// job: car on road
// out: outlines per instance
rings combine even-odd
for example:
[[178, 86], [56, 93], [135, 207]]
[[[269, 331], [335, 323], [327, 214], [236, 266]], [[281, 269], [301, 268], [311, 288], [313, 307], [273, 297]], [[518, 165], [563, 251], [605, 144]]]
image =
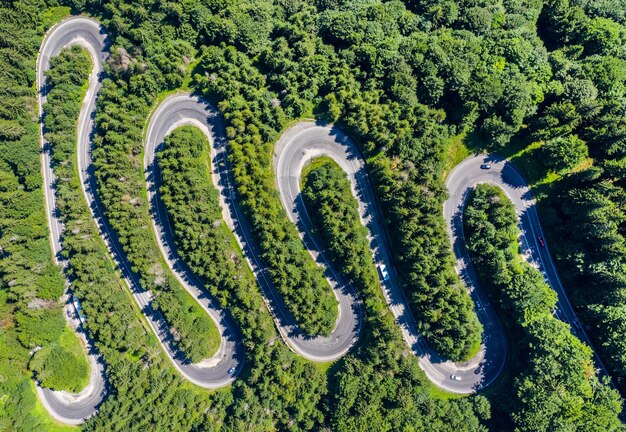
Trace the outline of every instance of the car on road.
[[457, 381], [461, 381], [461, 377], [458, 376], [454, 374], [453, 374], [449, 377], [453, 380]]
[[578, 329], [582, 329], [582, 327], [579, 321], [577, 320], [579, 319], [575, 319], [574, 318], [573, 323]]
[[491, 164], [485, 163], [486, 164], [481, 164], [480, 168], [486, 170], [491, 169]]
[[545, 247], [545, 242], [542, 236], [538, 236], [537, 239], [541, 247]]
[[383, 264], [382, 264], [378, 266], [378, 269], [381, 277], [383, 281], [388, 281], [389, 279], [389, 274], [385, 265]]
[[234, 366], [233, 368], [232, 366], [228, 371], [228, 372], [230, 375], [234, 374], [235, 370]]

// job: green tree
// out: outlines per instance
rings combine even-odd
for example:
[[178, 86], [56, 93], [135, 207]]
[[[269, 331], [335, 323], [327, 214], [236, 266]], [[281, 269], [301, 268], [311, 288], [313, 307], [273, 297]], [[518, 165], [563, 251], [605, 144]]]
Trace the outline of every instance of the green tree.
[[576, 135], [568, 135], [570, 136], [552, 138], [544, 143], [542, 147], [542, 151], [544, 158], [544, 164], [551, 169], [558, 171], [566, 171], [575, 167], [583, 161], [588, 155], [588, 149], [586, 143]]

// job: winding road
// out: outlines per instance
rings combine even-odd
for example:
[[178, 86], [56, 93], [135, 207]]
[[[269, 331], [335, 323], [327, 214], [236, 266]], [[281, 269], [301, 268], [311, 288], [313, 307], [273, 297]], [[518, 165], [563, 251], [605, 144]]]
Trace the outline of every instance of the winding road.
[[[213, 183], [218, 189], [222, 216], [233, 233], [260, 285], [267, 305], [271, 311], [280, 334], [291, 349], [298, 354], [312, 361], [325, 362], [336, 360], [345, 354], [358, 338], [361, 325], [361, 316], [360, 307], [353, 289], [349, 288], [344, 281], [336, 285], [334, 277], [329, 279], [339, 303], [339, 314], [335, 327], [328, 337], [309, 337], [302, 333], [270, 279], [267, 269], [260, 258], [260, 252], [251, 238], [251, 229], [237, 201], [227, 157], [227, 143], [223, 122], [218, 112], [210, 105], [186, 93], [178, 93], [168, 97], [156, 108], [147, 128], [147, 142], [144, 160], [149, 197], [153, 210], [153, 221], [161, 240], [160, 245], [165, 256], [175, 256], [171, 246], [173, 242], [173, 235], [164, 206], [158, 201], [156, 186], [159, 179], [159, 172], [155, 162], [155, 153], [162, 144], [165, 137], [178, 126], [187, 125], [195, 126], [204, 133], [211, 145], [211, 167]], [[176, 257], [175, 259], [181, 271], [180, 277], [184, 280], [193, 280], [193, 273]]]
[[[536, 201], [527, 183], [512, 163], [496, 155], [477, 155], [467, 159], [455, 167], [447, 178], [448, 199], [444, 204], [444, 214], [457, 262], [457, 270], [469, 289], [482, 323], [495, 331], [501, 327], [489, 299], [477, 286], [478, 279], [465, 246], [463, 234], [463, 209], [470, 192], [477, 184], [486, 183], [498, 186], [512, 202], [517, 212], [521, 232], [520, 246], [526, 260], [539, 269], [544, 275], [545, 280], [558, 295], [556, 316], [563, 321], [570, 324], [572, 333], [593, 349], [595, 362], [600, 374], [608, 376], [608, 371], [601, 360], [582, 326], [579, 322], [560, 279], [539, 220]], [[543, 238], [544, 246], [539, 243], [539, 237]], [[488, 327], [485, 325], [485, 333], [489, 335]], [[489, 165], [490, 169], [484, 169], [482, 165]]]
[[[202, 288], [202, 284], [179, 257], [174, 247], [173, 234], [165, 209], [158, 196], [159, 170], [154, 157], [166, 136], [178, 126], [195, 125], [205, 134], [211, 145], [212, 179], [218, 189], [224, 220], [235, 235], [246, 259], [257, 279], [283, 339], [294, 352], [312, 361], [325, 362], [336, 360], [348, 352], [358, 338], [362, 323], [362, 312], [356, 291], [331, 265], [311, 234], [311, 223], [300, 193], [300, 176], [305, 163], [318, 156], [329, 156], [346, 172], [359, 205], [360, 220], [368, 228], [370, 245], [376, 265], [386, 264], [390, 280], [381, 282], [383, 293], [408, 345], [419, 358], [419, 364], [433, 383], [450, 392], [467, 394], [472, 393], [492, 383], [503, 369], [508, 351], [507, 338], [493, 306], [481, 291], [464, 245], [462, 230], [462, 210], [469, 191], [478, 183], [487, 182], [499, 185], [512, 200], [519, 214], [525, 245], [531, 251], [529, 255], [546, 273], [547, 280], [558, 293], [560, 313], [572, 322], [578, 322], [560, 281], [547, 247], [538, 247], [537, 237], [542, 235], [534, 200], [525, 182], [511, 164], [493, 156], [476, 156], [461, 163], [448, 175], [447, 184], [450, 196], [443, 209], [457, 263], [457, 271], [468, 287], [484, 330], [483, 342], [477, 355], [466, 363], [453, 363], [437, 356], [419, 333], [392, 262], [392, 252], [364, 161], [356, 144], [337, 127], [302, 121], [286, 131], [275, 145], [273, 159], [277, 184], [285, 210], [296, 225], [305, 244], [312, 256], [323, 268], [339, 304], [339, 315], [333, 332], [327, 337], [309, 337], [301, 332], [270, 279], [251, 234], [251, 229], [238, 203], [227, 155], [227, 142], [221, 117], [213, 107], [186, 93], [170, 95], [154, 109], [146, 125], [144, 164], [153, 228], [163, 257], [179, 281], [215, 322], [221, 334], [220, 347], [214, 357], [191, 365], [176, 348], [166, 322], [151, 306], [152, 294], [140, 286], [114, 233], [109, 226], [96, 193], [96, 180], [92, 173], [90, 136], [93, 129], [93, 116], [103, 63], [107, 58], [106, 35], [96, 21], [85, 17], [74, 17], [63, 21], [50, 30], [43, 41], [37, 63], [40, 114], [45, 101], [44, 74], [51, 60], [62, 48], [77, 44], [87, 48], [94, 64], [78, 124], [78, 168], [84, 194], [100, 233], [132, 294], [162, 346], [176, 368], [189, 381], [201, 387], [214, 388], [225, 386], [235, 379], [244, 364], [244, 351], [240, 336], [232, 320]], [[95, 414], [105, 394], [103, 363], [86, 338], [92, 369], [90, 384], [81, 394], [74, 395], [38, 387], [38, 393], [47, 409], [60, 421], [77, 424]], [[50, 154], [44, 141], [42, 123], [42, 166], [52, 246], [56, 256], [60, 253], [63, 227], [55, 211], [54, 173], [50, 164]], [[582, 328], [573, 328], [577, 335], [590, 344]], [[486, 161], [493, 166], [488, 171], [480, 168]]]
[[[97, 187], [91, 164], [91, 134], [93, 130], [93, 116], [103, 65], [108, 57], [106, 34], [97, 21], [86, 17], [78, 16], [64, 20], [49, 30], [42, 43], [37, 62], [37, 86], [39, 90], [39, 107], [41, 115], [45, 101], [45, 71], [49, 68], [50, 60], [64, 48], [79, 44], [89, 52], [93, 65], [88, 86], [78, 120], [77, 147], [78, 168], [83, 192], [100, 233], [133, 296], [161, 345], [177, 370], [189, 381], [204, 388], [219, 388], [227, 385], [235, 379], [243, 364], [243, 346], [224, 315], [215, 309], [213, 299], [209, 298], [191, 282], [183, 284], [194, 298], [216, 322], [222, 334], [220, 346], [215, 355], [196, 364], [190, 364], [174, 344], [174, 339], [163, 316], [152, 308], [152, 293], [142, 288], [104, 214], [103, 208], [96, 195]], [[59, 421], [70, 424], [77, 424], [94, 415], [105, 394], [104, 372], [101, 358], [93, 353], [91, 345], [87, 341], [92, 369], [89, 385], [77, 395], [38, 387], [37, 392], [47, 410]], [[56, 212], [56, 197], [54, 187], [54, 174], [50, 160], [50, 152], [43, 138], [43, 122], [41, 126], [42, 165], [48, 220], [51, 232], [51, 244], [56, 257], [60, 254], [63, 226]], [[167, 254], [169, 265], [173, 262]], [[176, 276], [180, 278], [180, 272], [176, 271]]]
[[[383, 224], [383, 218], [369, 179], [364, 160], [357, 145], [337, 127], [302, 121], [286, 131], [277, 142], [274, 152], [274, 166], [282, 202], [291, 219], [298, 227], [305, 243], [311, 252], [317, 255], [320, 249], [311, 235], [311, 222], [300, 192], [300, 180], [302, 169], [311, 159], [322, 156], [330, 157], [345, 171], [351, 184], [352, 191], [358, 202], [361, 223], [368, 228], [371, 251], [377, 266], [384, 264], [387, 268], [390, 276], [388, 281], [379, 280], [389, 307], [402, 331], [404, 340], [419, 359], [419, 364], [431, 381], [445, 390], [456, 393], [471, 393], [489, 384], [498, 376], [506, 360], [506, 337], [497, 319], [492, 327], [486, 320], [481, 320], [486, 329], [483, 344], [475, 357], [464, 363], [455, 363], [441, 358], [431, 349], [419, 333], [401, 286], [400, 280], [392, 262], [392, 252]], [[461, 377], [460, 381], [451, 379], [452, 374]], [[322, 258], [325, 265], [331, 267], [326, 260]]]
[[[50, 231], [50, 239], [55, 262], [65, 268], [69, 264], [61, 256], [63, 225], [56, 209], [56, 196], [54, 191], [55, 177], [51, 163], [51, 152], [44, 138], [43, 107], [46, 101], [45, 74], [50, 65], [50, 59], [58, 54], [63, 48], [78, 44], [86, 49], [92, 58], [93, 66], [89, 79], [89, 87], [86, 93], [79, 120], [78, 136], [84, 136], [91, 128], [85, 123], [90, 121], [86, 115], [93, 110], [97, 91], [100, 85], [98, 76], [102, 69], [102, 65], [107, 56], [103, 49], [106, 37], [100, 32], [100, 25], [96, 21], [84, 18], [76, 18], [63, 21], [50, 29], [42, 42], [37, 61], [36, 83], [38, 91], [38, 102], [40, 125], [41, 162], [45, 196], [47, 218]], [[45, 407], [56, 420], [69, 424], [79, 424], [96, 413], [99, 405], [104, 399], [106, 392], [104, 376], [104, 365], [101, 357], [96, 351], [77, 317], [70, 300], [70, 295], [66, 292], [65, 296], [65, 316], [69, 324], [77, 333], [85, 345], [91, 370], [88, 385], [78, 394], [44, 388], [37, 383], [37, 394]], [[68, 280], [66, 286], [70, 286]]]

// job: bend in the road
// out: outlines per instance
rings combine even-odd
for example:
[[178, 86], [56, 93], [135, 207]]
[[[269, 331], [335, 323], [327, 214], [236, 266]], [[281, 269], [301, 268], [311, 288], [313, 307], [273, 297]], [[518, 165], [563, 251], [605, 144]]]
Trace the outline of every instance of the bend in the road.
[[[96, 194], [97, 188], [95, 177], [92, 173], [91, 152], [91, 134], [93, 130], [93, 116], [97, 94], [101, 85], [100, 78], [104, 63], [108, 57], [105, 32], [97, 21], [86, 17], [72, 17], [61, 22], [49, 30], [42, 44], [37, 62], [37, 80], [40, 111], [45, 100], [44, 73], [48, 69], [50, 60], [64, 48], [73, 45], [80, 45], [88, 51], [93, 61], [93, 68], [78, 122], [78, 137], [77, 154], [79, 175], [83, 192], [101, 236], [133, 296], [163, 348], [177, 370], [192, 383], [205, 388], [217, 388], [230, 384], [235, 375], [223, 373], [224, 364], [230, 363], [238, 372], [240, 360], [235, 358], [234, 350], [229, 348], [230, 335], [222, 335], [221, 347], [214, 356], [198, 364], [190, 364], [176, 346], [168, 325], [161, 314], [152, 308], [152, 294], [141, 287], [113, 231], [104, 216], [104, 212]], [[64, 423], [77, 424], [95, 414], [104, 394], [104, 384], [101, 358], [92, 361], [92, 379], [87, 389], [77, 395], [43, 389], [37, 389], [44, 405], [55, 418]], [[42, 169], [44, 177], [44, 188], [53, 250], [57, 256], [61, 247], [60, 240], [63, 227], [55, 212], [54, 174], [50, 162], [49, 152], [44, 148], [42, 155]], [[204, 303], [209, 303], [203, 294], [196, 299]], [[41, 134], [42, 148], [44, 144]]]
[[[332, 269], [315, 240], [310, 234], [311, 223], [300, 193], [300, 178], [302, 170], [306, 163], [317, 156], [331, 157], [346, 173], [350, 181], [353, 194], [358, 202], [361, 221], [368, 229], [370, 245], [376, 266], [384, 264], [389, 272], [389, 281], [380, 281], [383, 293], [391, 311], [402, 330], [403, 338], [419, 358], [419, 364], [433, 383], [448, 391], [458, 393], [471, 393], [491, 383], [500, 372], [506, 353], [506, 339], [498, 328], [492, 329], [489, 325], [480, 352], [472, 359], [464, 363], [456, 363], [440, 358], [428, 346], [419, 332], [401, 287], [399, 276], [392, 263], [391, 247], [382, 224], [383, 218], [370, 182], [364, 160], [357, 145], [344, 133], [336, 127], [308, 122], [300, 122], [285, 132], [276, 145], [274, 153], [274, 166], [276, 171], [278, 186], [283, 204], [291, 219], [297, 226], [310, 252], [329, 268], [334, 278], [341, 280]], [[460, 377], [461, 381], [451, 379], [452, 374]]]
[[[444, 204], [444, 213], [457, 262], [457, 270], [467, 285], [485, 330], [483, 344], [478, 355], [467, 363], [457, 364], [440, 358], [430, 350], [419, 334], [391, 259], [391, 250], [363, 159], [357, 146], [341, 131], [331, 126], [302, 122], [285, 132], [275, 147], [274, 163], [281, 199], [290, 218], [298, 227], [304, 241], [314, 258], [323, 265], [340, 305], [339, 322], [330, 337], [309, 338], [301, 332], [271, 282], [256, 245], [251, 239], [251, 230], [238, 205], [226, 155], [227, 143], [219, 115], [213, 108], [186, 94], [170, 96], [157, 108], [147, 127], [145, 163], [148, 173], [146, 178], [155, 232], [164, 256], [174, 273], [217, 323], [223, 335], [218, 354], [203, 364], [189, 364], [176, 349], [164, 318], [152, 309], [150, 292], [142, 289], [106, 219], [96, 195], [95, 177], [91, 174], [90, 134], [93, 127], [92, 117], [103, 62], [106, 58], [105, 37], [98, 23], [88, 18], [78, 17], [64, 21], [52, 29], [44, 40], [37, 63], [37, 83], [40, 90], [50, 59], [66, 46], [79, 43], [88, 50], [95, 64], [79, 119], [78, 142], [79, 171], [84, 193], [101, 234], [132, 293], [169, 357], [180, 372], [193, 383], [208, 388], [224, 386], [235, 378], [227, 371], [232, 367], [239, 371], [243, 362], [241, 343], [227, 316], [198, 288], [202, 286], [171, 248], [173, 234], [156, 193], [158, 174], [151, 176], [156, 148], [170, 131], [181, 124], [193, 124], [203, 131], [211, 143], [212, 178], [219, 190], [223, 216], [233, 232], [258, 280], [281, 334], [293, 351], [313, 361], [332, 361], [344, 355], [358, 338], [361, 324], [360, 308], [355, 290], [333, 269], [310, 234], [310, 221], [300, 195], [300, 175], [305, 162], [316, 156], [329, 156], [346, 171], [358, 202], [362, 223], [368, 228], [370, 244], [377, 265], [386, 264], [391, 280], [380, 285], [408, 345], [419, 358], [420, 365], [433, 383], [451, 392], [471, 393], [488, 385], [498, 376], [506, 360], [508, 346], [502, 326], [489, 299], [482, 293], [463, 242], [462, 229], [462, 212], [468, 190], [482, 180], [497, 184], [507, 193], [518, 210], [523, 230], [533, 235], [524, 237], [535, 259], [543, 265], [551, 285], [558, 292], [561, 311], [572, 323], [576, 316], [563, 288], [548, 250], [538, 246], [537, 237], [541, 232], [536, 207], [528, 186], [511, 164], [493, 156], [471, 158], [456, 167], [449, 175], [447, 181], [450, 197]], [[89, 395], [71, 395], [39, 388], [38, 392], [53, 415], [63, 421], [77, 423], [95, 413], [104, 393], [104, 381], [99, 368], [92, 365], [92, 380], [103, 384], [92, 386]], [[62, 223], [55, 215], [54, 177], [48, 152], [44, 150], [42, 157], [47, 206], [53, 249], [58, 256]], [[582, 329], [573, 329], [586, 343], [591, 343]], [[481, 170], [479, 165], [486, 160], [492, 164], [492, 170]], [[40, 92], [39, 104], [41, 109], [45, 96]], [[460, 381], [450, 379], [451, 375], [461, 377]]]
[[[154, 163], [154, 151], [166, 135], [178, 126], [186, 124], [198, 127], [209, 140], [211, 147], [211, 167], [213, 182], [218, 190], [223, 219], [234, 234], [248, 264], [255, 275], [262, 290], [263, 296], [283, 339], [294, 352], [312, 361], [319, 362], [328, 362], [338, 359], [347, 352], [356, 340], [360, 327], [359, 305], [352, 301], [344, 302], [347, 308], [341, 311], [337, 324], [330, 336], [311, 338], [302, 333], [270, 279], [267, 269], [261, 259], [258, 247], [252, 239], [251, 228], [243, 214], [235, 194], [234, 182], [227, 155], [227, 141], [221, 117], [213, 107], [186, 93], [179, 93], [166, 98], [155, 111], [154, 117], [163, 118], [170, 117], [177, 120], [163, 122], [151, 121], [155, 130], [148, 128], [147, 135], [154, 137], [148, 139], [145, 158], [146, 167], [150, 168]], [[162, 225], [167, 217], [163, 212], [159, 218], [158, 200], [154, 200], [155, 216], [162, 221], [156, 225]], [[169, 228], [165, 227], [162, 234], [167, 237]], [[161, 113], [169, 113], [166, 117]]]
[[[146, 135], [144, 145], [144, 163], [147, 195], [150, 206], [153, 227], [161, 253], [168, 266], [182, 286], [189, 292], [216, 324], [221, 336], [221, 342], [217, 353], [201, 365], [184, 366], [195, 370], [189, 372], [205, 374], [205, 383], [210, 379], [214, 388], [233, 381], [243, 367], [245, 356], [241, 337], [229, 315], [220, 307], [217, 301], [208, 293], [199, 279], [179, 256], [174, 245], [174, 232], [169, 220], [166, 209], [159, 196], [159, 187], [161, 180], [160, 171], [155, 157], [158, 150], [162, 147], [164, 140], [175, 128], [185, 125], [192, 125], [200, 129], [211, 143], [213, 139], [212, 127], [207, 120], [212, 113], [197, 108], [205, 108], [195, 99], [191, 99], [186, 95], [176, 95], [165, 99], [153, 112], [146, 127]], [[216, 116], [214, 109], [212, 114]]]
[[[473, 283], [477, 283], [477, 278], [465, 246], [463, 235], [463, 212], [467, 197], [475, 186], [481, 183], [487, 183], [498, 186], [512, 202], [518, 215], [521, 234], [520, 247], [524, 250], [526, 259], [545, 274], [546, 281], [558, 295], [557, 316], [569, 324], [577, 322], [576, 314], [562, 283], [550, 252], [549, 247], [541, 226], [536, 201], [525, 179], [511, 162], [499, 156], [491, 154], [470, 157], [457, 166], [448, 176], [447, 184], [450, 195], [444, 206], [444, 211], [453, 243], [455, 254], [460, 266], [471, 272], [470, 277]], [[602, 375], [610, 375], [582, 326], [571, 326], [571, 331], [580, 339], [593, 349], [595, 361]], [[476, 290], [482, 302], [489, 301], [480, 290]], [[540, 236], [544, 242], [543, 248], [538, 242]], [[490, 165], [490, 169], [482, 169], [484, 164]]]
[[[50, 59], [56, 55], [64, 48], [73, 45], [80, 45], [88, 51], [92, 59], [93, 66], [89, 79], [89, 86], [85, 96], [86, 101], [94, 102], [98, 85], [98, 76], [102, 69], [102, 62], [107, 58], [104, 50], [105, 36], [101, 33], [99, 22], [83, 17], [63, 21], [51, 28], [45, 36], [40, 49], [36, 65], [36, 83], [38, 91], [38, 104], [40, 124], [41, 163], [46, 206], [46, 212], [50, 233], [50, 240], [55, 262], [65, 268], [69, 264], [61, 256], [61, 240], [64, 227], [60, 218], [56, 212], [56, 196], [54, 190], [55, 177], [51, 161], [51, 153], [44, 138], [43, 107], [46, 100], [45, 85], [45, 72], [49, 69]], [[71, 328], [75, 330], [84, 344], [88, 353], [88, 360], [91, 368], [88, 385], [79, 393], [71, 393], [64, 391], [57, 391], [41, 387], [37, 381], [37, 394], [44, 406], [55, 419], [63, 423], [77, 425], [95, 414], [106, 394], [105, 373], [103, 360], [94, 347], [79, 319], [71, 301], [71, 297], [67, 290], [63, 297], [65, 301], [64, 314]], [[83, 105], [81, 112], [83, 119], [87, 107]], [[67, 280], [66, 287], [71, 286]]]

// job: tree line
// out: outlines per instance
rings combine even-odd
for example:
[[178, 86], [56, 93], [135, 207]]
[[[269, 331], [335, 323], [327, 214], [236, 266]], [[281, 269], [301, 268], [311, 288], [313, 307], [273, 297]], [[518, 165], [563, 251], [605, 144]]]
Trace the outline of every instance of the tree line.
[[[369, 427], [379, 430], [393, 430], [411, 427], [422, 429], [437, 423], [442, 429], [481, 430], [479, 420], [489, 416], [489, 405], [485, 398], [478, 397], [473, 400], [449, 401], [429, 399], [430, 385], [404, 343], [380, 290], [372, 260], [362, 262], [367, 276], [356, 281], [365, 305], [365, 327], [357, 348], [342, 360], [328, 378], [311, 364], [291, 353], [278, 337], [269, 314], [264, 307], [259, 288], [232, 235], [222, 220], [216, 192], [210, 178], [208, 142], [199, 129], [186, 126], [175, 129], [166, 139], [163, 150], [158, 153], [158, 163], [162, 172], [161, 195], [173, 224], [179, 253], [239, 324], [247, 349], [247, 369], [233, 385], [233, 404], [227, 408], [226, 424], [228, 428], [262, 427], [270, 415], [277, 429], [289, 428], [306, 430], [327, 427], [342, 431], [358, 430]], [[345, 174], [335, 166], [330, 167], [340, 180], [333, 184], [336, 197], [329, 206], [352, 210], [337, 217], [341, 225], [355, 234], [355, 238], [368, 255], [367, 241], [356, 212], [356, 201], [351, 195]], [[433, 409], [424, 409], [418, 402], [425, 399], [431, 400]], [[296, 397], [292, 408], [286, 401]], [[407, 404], [399, 404], [398, 393]], [[346, 259], [344, 269], [353, 263]]]
[[481, 184], [473, 190], [464, 213], [464, 233], [468, 250], [482, 283], [496, 300], [503, 317], [514, 317], [514, 322], [507, 326], [509, 337], [515, 346], [513, 350], [515, 375], [507, 400], [501, 403], [502, 414], [507, 413], [516, 431], [549, 431], [561, 428], [580, 430], [621, 430], [623, 426], [617, 415], [622, 411], [619, 393], [598, 377], [595, 370], [592, 349], [571, 333], [570, 325], [558, 319], [553, 313], [558, 296], [545, 282], [539, 270], [522, 259], [519, 251], [517, 217], [513, 204], [497, 186]]
[[[69, 181], [73, 173], [73, 164], [68, 169], [66, 157], [69, 146], [71, 156], [76, 143], [76, 132], [78, 116], [91, 65], [91, 61], [87, 53], [78, 47], [63, 51], [50, 62], [50, 68], [46, 74], [47, 101], [43, 107], [44, 115], [45, 138], [52, 152], [51, 163], [56, 167], [55, 174], [59, 177], [56, 183], [57, 191], [61, 182]], [[80, 391], [86, 385], [89, 375], [89, 367], [84, 353], [78, 341], [74, 336], [76, 349], [72, 350], [57, 344], [45, 347], [35, 353], [31, 366], [44, 386], [59, 390]], [[52, 325], [48, 326], [41, 322], [35, 322], [28, 325], [40, 332], [49, 332], [57, 326]], [[63, 311], [55, 310], [54, 320], [63, 320]], [[15, 317], [20, 321], [27, 319], [19, 316]]]
[[[0, 370], [3, 378], [0, 383], [0, 428], [27, 430], [43, 427], [44, 421], [35, 411], [36, 399], [33, 386], [34, 370], [47, 385], [72, 390], [82, 387], [80, 367], [88, 368], [77, 338], [72, 334], [63, 317], [63, 309], [59, 299], [65, 289], [64, 279], [59, 268], [53, 264], [42, 187], [39, 135], [35, 86], [35, 62], [42, 32], [41, 21], [47, 19], [56, 20], [60, 15], [53, 9], [42, 13], [42, 5], [34, 3], [19, 3], [13, 7], [3, 4], [0, 8], [0, 154]], [[43, 349], [32, 359], [30, 351], [40, 345]], [[78, 380], [65, 373], [75, 366]]]
[[358, 209], [358, 204], [351, 191], [350, 184], [346, 174], [332, 159], [326, 158], [313, 159], [304, 169], [302, 175], [303, 179], [302, 196], [313, 223], [313, 233], [321, 238], [323, 243], [326, 247], [332, 261], [344, 276], [351, 280], [357, 290], [379, 288], [379, 283], [367, 237], [367, 228], [361, 224]]
[[[174, 369], [145, 323], [104, 243], [101, 238], [83, 194], [76, 163], [76, 126], [85, 84], [91, 65], [90, 57], [81, 47], [63, 51], [52, 60], [48, 81], [51, 88], [45, 108], [46, 136], [51, 145], [54, 170], [58, 179], [56, 186], [58, 209], [65, 227], [62, 242], [62, 253], [69, 263], [67, 272], [71, 282], [71, 290], [81, 302], [86, 319], [85, 326], [105, 362], [106, 386], [110, 402], [100, 407], [100, 412], [88, 427], [96, 429], [102, 428], [103, 420], [114, 422], [116, 428], [125, 429], [130, 427], [187, 428], [199, 419], [200, 414], [181, 417], [185, 404], [192, 403], [207, 406], [206, 396], [200, 391], [182, 393], [183, 380]], [[77, 373], [75, 364], [69, 364], [54, 373], [63, 377]], [[49, 357], [50, 362], [42, 366], [48, 369], [56, 365], [56, 357]], [[129, 414], [134, 410], [141, 413], [138, 419]], [[176, 400], [180, 400], [182, 405], [167, 407]]]
[[[270, 168], [271, 144], [291, 118], [314, 115], [340, 123], [359, 143], [370, 164], [395, 250], [395, 258], [421, 329], [439, 352], [456, 359], [470, 355], [481, 334], [469, 299], [454, 273], [440, 208], [446, 193], [442, 181], [449, 143], [464, 138], [506, 152], [528, 142], [539, 143], [541, 154], [529, 152], [536, 166], [558, 173], [590, 154], [595, 168], [561, 180], [544, 194], [554, 205], [557, 222], [546, 224], [565, 240], [556, 257], [575, 277], [576, 300], [614, 370], [621, 374], [623, 315], [619, 293], [621, 270], [618, 251], [623, 230], [621, 216], [621, 112], [623, 16], [613, 2], [464, 0], [372, 3], [321, 0], [308, 3], [238, 2], [234, 4], [189, 1], [183, 4], [160, 2], [68, 2], [76, 12], [87, 11], [99, 17], [111, 35], [112, 53], [98, 107], [95, 159], [101, 198], [112, 221], [146, 286], [152, 287], [162, 271], [149, 224], [147, 206], [139, 192], [143, 190], [141, 126], [159, 93], [186, 85], [219, 103], [234, 146], [229, 157], [240, 178], [250, 177], [249, 183], [238, 182], [238, 194], [261, 208], [243, 186], [263, 184], [263, 189], [275, 191], [272, 181], [260, 182]], [[213, 393], [210, 409], [207, 394], [179, 386], [180, 378], [171, 373], [151, 336], [134, 331], [123, 337], [125, 326], [116, 320], [99, 323], [103, 354], [122, 352], [117, 363], [107, 358], [115, 391], [86, 429], [142, 428], [154, 424], [168, 429], [273, 428], [309, 425], [283, 416], [274, 423], [276, 413], [305, 413], [319, 424], [345, 429], [374, 424], [384, 430], [404, 426], [430, 430], [475, 429], [490, 413], [483, 396], [443, 401], [422, 385], [424, 379], [399, 338], [379, 339], [375, 349], [355, 351], [331, 379], [341, 384], [326, 397], [317, 379], [311, 379], [313, 389], [291, 393], [288, 385], [272, 409], [249, 402], [261, 400], [260, 372], [249, 373], [258, 380], [241, 391], [247, 396], [237, 410], [225, 409], [234, 399], [229, 391]], [[50, 270], [49, 253], [41, 195], [36, 124], [32, 122], [34, 62], [42, 33], [41, 22], [56, 22], [43, 1], [22, 0], [3, 10], [0, 47], [3, 51], [0, 153], [3, 192], [0, 273], [2, 277], [1, 336], [7, 349], [0, 352], [10, 378], [0, 385], [11, 396], [3, 406], [6, 422], [29, 429], [39, 421], [32, 413], [34, 399], [25, 362], [29, 355], [11, 327], [13, 312], [23, 306], [21, 294], [35, 287], [47, 296], [63, 286], [61, 276]], [[107, 302], [116, 292], [92, 287], [90, 317], [111, 307], [123, 323], [142, 323], [123, 302]], [[197, 78], [191, 83], [188, 76], [200, 56], [207, 59], [196, 68]], [[377, 333], [387, 337], [395, 332], [390, 322]], [[555, 396], [546, 385], [540, 396]], [[599, 248], [605, 238], [612, 239], [607, 249]], [[287, 219], [267, 212], [273, 222]], [[551, 218], [548, 204], [539, 211]], [[263, 248], [271, 251], [276, 243], [268, 241]], [[281, 212], [280, 203], [266, 208]], [[380, 371], [393, 370], [391, 379]], [[502, 413], [494, 403], [494, 416]]]

